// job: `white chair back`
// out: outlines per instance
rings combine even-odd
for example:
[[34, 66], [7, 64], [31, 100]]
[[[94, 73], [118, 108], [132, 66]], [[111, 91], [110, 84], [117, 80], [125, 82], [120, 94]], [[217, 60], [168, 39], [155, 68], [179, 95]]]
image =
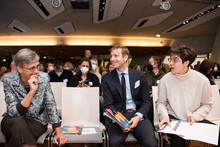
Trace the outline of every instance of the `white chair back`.
[[215, 79], [215, 84], [218, 85], [219, 90], [220, 88], [220, 79]]
[[220, 100], [219, 89], [218, 85], [212, 85], [212, 109], [206, 118], [207, 119], [210, 121], [215, 122], [213, 123], [217, 122], [220, 123]]
[[156, 108], [156, 104], [155, 103], [158, 98], [158, 87], [156, 86], [152, 86], [153, 100], [154, 114], [154, 126], [158, 126], [159, 124], [159, 118]]
[[2, 114], [6, 112], [6, 107], [5, 98], [5, 94], [3, 90], [5, 88], [2, 86], [0, 86], [0, 123], [2, 119]]
[[84, 88], [70, 87], [63, 87], [62, 90], [62, 125], [83, 125], [86, 127], [98, 127], [100, 126], [99, 119], [99, 88], [97, 87]]
[[3, 87], [3, 82], [0, 82], [0, 87]]
[[57, 105], [57, 109], [60, 110], [62, 109], [62, 87], [66, 87], [66, 82], [50, 82], [53, 94], [54, 94], [54, 97]]

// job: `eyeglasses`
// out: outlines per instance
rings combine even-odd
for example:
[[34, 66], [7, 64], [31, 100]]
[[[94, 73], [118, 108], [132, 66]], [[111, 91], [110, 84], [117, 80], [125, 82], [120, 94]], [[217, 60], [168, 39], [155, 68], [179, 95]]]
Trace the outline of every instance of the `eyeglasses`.
[[22, 67], [29, 70], [32, 72], [33, 72], [37, 69], [38, 71], [40, 67], [40, 65], [39, 63], [36, 67], [34, 66], [30, 68]]
[[171, 62], [176, 63], [181, 61], [179, 61], [180, 59], [176, 57], [175, 57], [173, 58], [168, 58], [168, 61]]

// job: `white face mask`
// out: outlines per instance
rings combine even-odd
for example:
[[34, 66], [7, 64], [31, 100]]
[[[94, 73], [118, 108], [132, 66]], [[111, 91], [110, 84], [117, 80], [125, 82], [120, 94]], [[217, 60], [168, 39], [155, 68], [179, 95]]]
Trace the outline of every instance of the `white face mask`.
[[82, 73], [84, 74], [88, 72], [89, 71], [88, 67], [82, 67], [81, 70]]
[[214, 71], [217, 71], [218, 69], [218, 67], [214, 67]]
[[97, 66], [98, 65], [92, 64], [92, 70], [96, 70]]

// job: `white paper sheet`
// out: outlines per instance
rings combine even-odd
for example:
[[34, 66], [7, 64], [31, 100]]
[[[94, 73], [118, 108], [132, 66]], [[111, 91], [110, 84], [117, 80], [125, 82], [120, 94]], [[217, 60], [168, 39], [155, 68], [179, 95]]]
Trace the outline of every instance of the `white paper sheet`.
[[96, 128], [83, 128], [82, 133], [82, 135], [92, 134], [96, 134], [97, 133], [95, 129]]
[[178, 135], [185, 139], [190, 140], [195, 140], [204, 142], [216, 145], [218, 144], [219, 130], [219, 126], [210, 124], [202, 123], [195, 123], [191, 126], [189, 122], [179, 121], [181, 120], [176, 120], [171, 122], [171, 127], [165, 124], [161, 128], [158, 132], [159, 132]]

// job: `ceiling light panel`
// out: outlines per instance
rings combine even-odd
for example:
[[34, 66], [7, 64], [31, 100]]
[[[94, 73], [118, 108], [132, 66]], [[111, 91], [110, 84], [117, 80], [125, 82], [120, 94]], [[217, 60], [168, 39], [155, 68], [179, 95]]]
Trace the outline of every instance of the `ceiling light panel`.
[[128, 1], [129, 0], [93, 0], [93, 22], [95, 23], [99, 23], [113, 19], [114, 19], [121, 16], [123, 11], [125, 8]]
[[75, 30], [71, 22], [67, 22], [65, 23], [60, 25], [54, 28], [55, 31], [60, 35], [64, 35], [69, 34], [75, 31]]
[[140, 28], [147, 27], [160, 24], [162, 22], [174, 13], [172, 12], [166, 12], [168, 13], [164, 13], [148, 17], [139, 19], [132, 28], [132, 29], [136, 29]]
[[8, 26], [8, 28], [20, 34], [24, 34], [30, 31], [32, 29], [30, 28], [18, 20], [13, 20]]
[[63, 1], [57, 1], [61, 3], [58, 5], [60, 6], [56, 7], [52, 4], [52, 0], [27, 0], [32, 7], [45, 19], [49, 19], [55, 16], [65, 10], [65, 8], [62, 2]]

